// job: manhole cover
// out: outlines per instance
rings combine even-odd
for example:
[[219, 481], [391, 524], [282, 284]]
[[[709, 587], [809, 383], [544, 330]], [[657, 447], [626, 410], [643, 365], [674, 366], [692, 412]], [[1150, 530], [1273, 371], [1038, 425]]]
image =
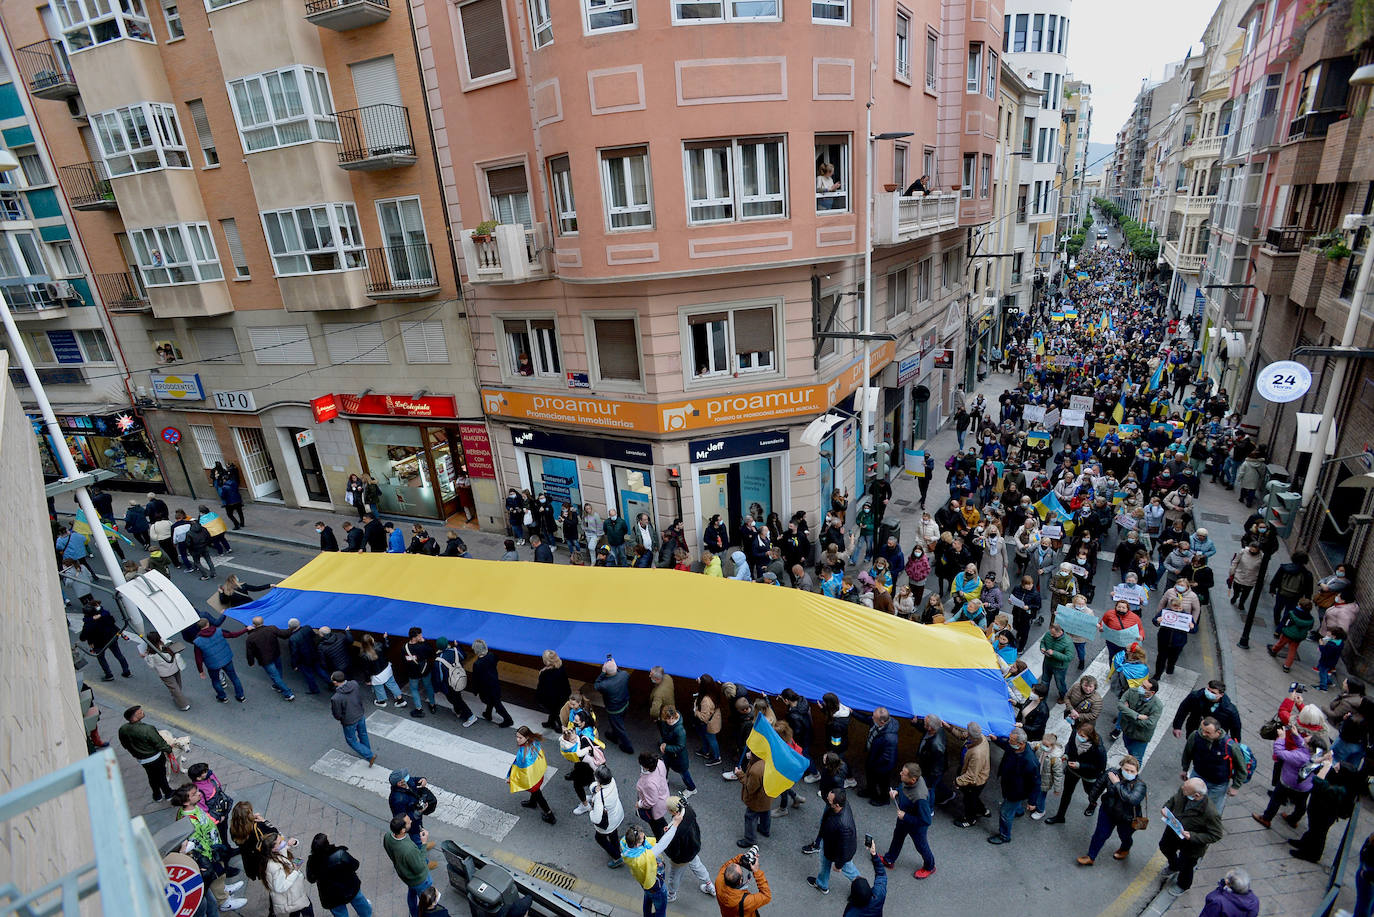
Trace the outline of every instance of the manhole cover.
[[1230, 524], [1230, 516], [1204, 512], [1199, 514], [1201, 519], [1210, 522], [1222, 524]]

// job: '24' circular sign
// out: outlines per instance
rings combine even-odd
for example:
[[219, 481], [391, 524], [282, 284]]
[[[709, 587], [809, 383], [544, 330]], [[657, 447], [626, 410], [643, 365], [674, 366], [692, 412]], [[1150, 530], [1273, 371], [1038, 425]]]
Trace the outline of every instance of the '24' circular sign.
[[1270, 364], [1261, 370], [1256, 381], [1257, 392], [1267, 400], [1276, 403], [1288, 403], [1302, 397], [1310, 388], [1312, 380], [1310, 370], [1302, 364], [1294, 361], [1279, 361]]

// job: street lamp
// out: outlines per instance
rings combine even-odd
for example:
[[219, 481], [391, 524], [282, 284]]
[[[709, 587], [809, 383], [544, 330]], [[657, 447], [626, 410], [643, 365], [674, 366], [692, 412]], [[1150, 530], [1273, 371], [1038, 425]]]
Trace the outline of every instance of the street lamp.
[[[12, 352], [19, 362], [36, 401], [55, 456], [62, 471], [64, 481], [76, 481], [83, 477], [78, 469], [26, 347], [12, 316], [7, 301], [0, 296], [0, 319], [10, 339]], [[91, 539], [112, 582], [112, 588], [116, 589], [125, 581], [120, 564], [104, 533], [102, 520], [94, 507], [84, 483], [73, 488], [77, 502], [92, 530]], [[0, 148], [0, 173], [13, 172], [19, 168], [19, 162], [13, 153]]]
[[[901, 131], [874, 134], [872, 130], [872, 114], [873, 102], [871, 98], [866, 105], [866, 173], [864, 283], [862, 334], [866, 336], [871, 334], [872, 257], [873, 251], [872, 216], [874, 205], [874, 142], [881, 140], [886, 141], [902, 139], [913, 136], [915, 132]], [[872, 444], [871, 432], [872, 414], [869, 401], [868, 390], [871, 379], [871, 363], [870, 342], [866, 337], [863, 341], [862, 377], [860, 406], [861, 424], [860, 439], [861, 461], [865, 463]]]

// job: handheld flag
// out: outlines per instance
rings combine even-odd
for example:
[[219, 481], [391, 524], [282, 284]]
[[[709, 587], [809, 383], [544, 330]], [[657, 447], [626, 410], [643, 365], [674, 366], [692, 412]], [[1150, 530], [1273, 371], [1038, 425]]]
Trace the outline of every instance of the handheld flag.
[[[75, 532], [90, 537], [92, 533], [92, 529], [82, 510], [78, 509], [75, 516], [75, 520], [72, 527]], [[112, 525], [102, 522], [102, 527], [108, 537], [118, 538], [125, 543], [132, 545], [133, 541], [121, 533]]]
[[777, 796], [792, 786], [802, 777], [808, 766], [808, 760], [785, 743], [764, 716], [757, 716], [753, 730], [747, 738], [747, 748], [765, 762], [764, 791], [770, 796]]
[[1038, 502], [1033, 505], [1043, 521], [1052, 512], [1061, 521], [1067, 521], [1071, 519], [1071, 514], [1067, 511], [1054, 493], [1050, 492]]
[[1113, 411], [1112, 417], [1114, 424], [1121, 424], [1124, 419], [1124, 403], [1120, 398]]
[[1019, 673], [1007, 675], [1005, 679], [1012, 691], [1017, 692], [1022, 700], [1031, 698], [1034, 682], [1028, 669], [1023, 669]]
[[1049, 444], [1052, 439], [1052, 435], [1046, 431], [1028, 431], [1026, 435], [1027, 443], [1032, 446], [1039, 443]]
[[1160, 386], [1163, 378], [1164, 370], [1167, 360], [1161, 359], [1159, 364], [1149, 380], [1146, 391], [1152, 391]]
[[518, 748], [515, 759], [508, 772], [508, 785], [511, 793], [525, 792], [537, 788], [543, 781], [547, 768], [547, 762], [540, 744], [531, 742]]

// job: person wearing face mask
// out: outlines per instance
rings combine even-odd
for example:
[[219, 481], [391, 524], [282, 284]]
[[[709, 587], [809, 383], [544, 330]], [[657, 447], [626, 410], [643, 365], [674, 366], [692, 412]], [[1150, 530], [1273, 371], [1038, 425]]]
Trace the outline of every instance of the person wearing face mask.
[[1139, 533], [1131, 529], [1125, 535], [1116, 548], [1113, 556], [1112, 571], [1119, 573], [1121, 582], [1125, 582], [1126, 575], [1130, 569], [1137, 552], [1143, 549]]
[[1242, 546], [1257, 545], [1262, 553], [1267, 557], [1272, 557], [1279, 547], [1279, 541], [1276, 530], [1261, 516], [1252, 524], [1247, 526], [1246, 534], [1241, 539]]
[[1007, 739], [996, 739], [996, 744], [1004, 751], [997, 773], [1003, 799], [999, 807], [998, 832], [988, 837], [988, 843], [998, 845], [1009, 843], [1011, 839], [1011, 829], [1015, 817], [1024, 813], [1027, 804], [1038, 786], [1040, 779], [1040, 764], [1035, 752], [1030, 749], [1025, 730], [1019, 727], [1013, 729]]
[[262, 881], [268, 893], [272, 912], [283, 917], [313, 917], [313, 908], [309, 899], [305, 874], [294, 854], [294, 848], [299, 844], [295, 838], [288, 838], [279, 834], [272, 834], [264, 838], [262, 846], [266, 853]]
[[1129, 754], [1122, 758], [1116, 767], [1107, 770], [1105, 786], [1101, 796], [1097, 823], [1086, 854], [1075, 859], [1080, 866], [1092, 866], [1112, 832], [1116, 831], [1121, 843], [1112, 857], [1117, 860], [1126, 860], [1132, 847], [1136, 821], [1140, 817], [1148, 795], [1146, 782], [1139, 778], [1139, 759]]
[[1181, 834], [1166, 826], [1159, 841], [1159, 848], [1167, 860], [1166, 874], [1171, 875], [1174, 882], [1168, 887], [1171, 894], [1180, 895], [1192, 886], [1196, 866], [1209, 846], [1220, 840], [1224, 833], [1221, 816], [1207, 796], [1205, 784], [1199, 778], [1184, 780], [1177, 792], [1161, 809], [1161, 814], [1172, 813], [1183, 829]]
[[615, 566], [622, 567], [626, 565], [626, 544], [629, 537], [629, 526], [620, 516], [618, 510], [615, 506], [609, 506], [607, 516], [603, 529], [603, 533], [608, 551], [608, 566]]
[[525, 545], [525, 529], [524, 520], [527, 507], [523, 498], [516, 488], [510, 488], [504, 502], [508, 524], [518, 545]]
[[1251, 592], [1258, 583], [1264, 558], [1258, 543], [1252, 542], [1233, 557], [1229, 568], [1228, 583], [1231, 587], [1231, 605], [1238, 607], [1243, 607]]
[[1182, 738], [1185, 729], [1190, 733], [1199, 728], [1204, 717], [1213, 717], [1231, 737], [1241, 736], [1241, 717], [1235, 705], [1226, 694], [1226, 685], [1221, 679], [1213, 679], [1204, 687], [1190, 692], [1179, 705], [1173, 720], [1172, 728], [1176, 738]]
[[320, 548], [320, 552], [339, 552], [339, 544], [336, 536], [331, 527], [322, 522], [317, 522], [315, 526], [315, 530], [319, 538]]
[[923, 542], [918, 540], [912, 547], [904, 571], [908, 578], [910, 590], [912, 608], [919, 605], [924, 595], [926, 584], [932, 570], [930, 559], [926, 556]]

